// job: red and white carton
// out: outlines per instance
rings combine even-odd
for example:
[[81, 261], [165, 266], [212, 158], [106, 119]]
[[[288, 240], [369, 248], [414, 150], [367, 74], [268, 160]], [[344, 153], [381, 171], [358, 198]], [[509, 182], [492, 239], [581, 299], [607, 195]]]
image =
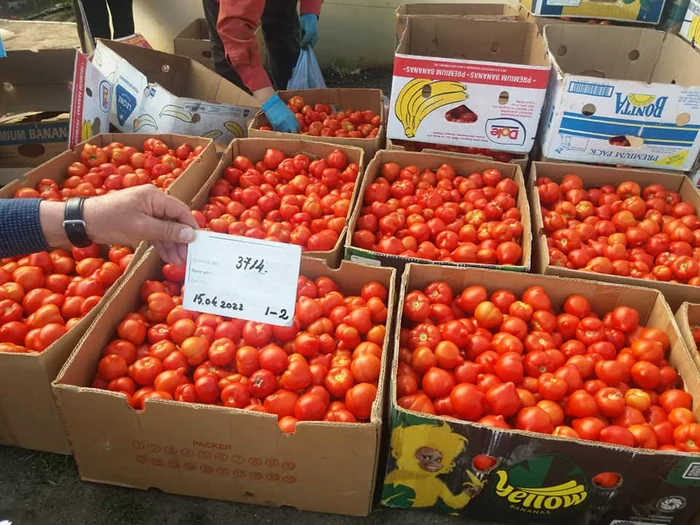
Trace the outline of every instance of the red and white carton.
[[551, 67], [544, 43], [535, 23], [503, 20], [477, 20], [450, 18], [411, 18], [396, 51], [387, 134], [387, 138], [527, 153], [533, 148], [546, 93]]

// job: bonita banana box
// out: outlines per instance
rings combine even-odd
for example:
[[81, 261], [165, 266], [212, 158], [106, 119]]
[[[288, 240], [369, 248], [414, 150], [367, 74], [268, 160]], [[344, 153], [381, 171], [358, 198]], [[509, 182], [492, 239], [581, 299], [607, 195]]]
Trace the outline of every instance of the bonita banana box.
[[502, 151], [528, 153], [533, 147], [544, 101], [551, 67], [543, 40], [534, 22], [417, 17], [409, 19], [395, 56], [387, 134], [390, 139], [483, 148]]
[[620, 164], [629, 166], [684, 171], [692, 170], [700, 149], [700, 55], [679, 37], [651, 29], [616, 26], [566, 24], [545, 26], [544, 33], [550, 54], [554, 62], [541, 152], [546, 158], [587, 163]]
[[598, 19], [646, 24], [658, 24], [662, 17], [665, 1], [661, 0], [534, 0], [522, 0], [521, 4], [535, 15], [541, 17]]
[[259, 102], [236, 86], [199, 63], [191, 59], [145, 48], [111, 41], [99, 40], [91, 61], [109, 81], [114, 91], [110, 114], [110, 123], [122, 132], [150, 133], [155, 134], [173, 133], [212, 138], [216, 143], [228, 144], [232, 139], [245, 137], [248, 123], [259, 109]]
[[679, 34], [696, 47], [700, 41], [700, 0], [691, 0], [685, 13]]

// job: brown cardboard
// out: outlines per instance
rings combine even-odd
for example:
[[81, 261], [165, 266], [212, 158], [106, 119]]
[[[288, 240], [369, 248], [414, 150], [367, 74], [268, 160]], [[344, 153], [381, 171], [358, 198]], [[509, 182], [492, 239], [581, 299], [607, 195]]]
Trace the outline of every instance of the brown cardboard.
[[123, 275], [108, 289], [102, 299], [85, 317], [58, 340], [40, 354], [0, 353], [0, 444], [10, 445], [30, 449], [63, 454], [71, 454], [71, 449], [51, 391], [51, 384], [66, 361], [92, 322], [103, 309], [141, 256], [145, 253], [146, 246], [143, 242], [135, 252], [134, 259]]
[[[304, 139], [362, 148], [369, 159], [373, 155], [384, 146], [386, 123], [382, 91], [377, 89], [364, 89], [330, 88], [323, 89], [279, 91], [279, 96], [284, 102], [288, 102], [293, 96], [302, 96], [307, 104], [312, 106], [316, 104], [329, 104], [335, 106], [337, 111], [349, 108], [355, 110], [371, 110], [381, 117], [382, 121], [378, 135], [374, 138], [324, 137], [317, 137], [309, 135], [303, 135]], [[248, 137], [282, 139], [288, 138], [290, 134], [273, 131], [261, 131], [259, 126], [270, 125], [263, 113], [259, 112], [249, 125], [248, 132]]]
[[23, 50], [19, 51], [8, 51], [6, 57], [0, 61], [0, 78], [4, 84], [0, 94], [0, 177], [5, 168], [27, 168], [37, 166], [66, 149], [68, 141], [69, 114], [71, 103], [71, 83], [76, 53], [76, 49], [55, 49], [38, 51]]
[[[427, 147], [419, 150], [409, 150], [412, 151], [419, 151], [423, 153], [427, 153], [437, 155], [445, 155], [465, 158], [482, 161], [490, 159], [485, 155], [478, 155], [458, 152], [435, 149]], [[528, 172], [527, 168], [529, 163], [529, 155], [520, 153], [510, 153], [514, 157], [508, 164], [514, 164], [519, 166], [524, 174]], [[393, 140], [387, 139], [386, 149], [390, 151], [409, 151], [404, 146]]]
[[[188, 57], [204, 65], [210, 69], [214, 70], [213, 58], [208, 25], [206, 20], [201, 18], [193, 21], [174, 37], [173, 44], [174, 54]], [[266, 53], [265, 44], [260, 26], [255, 32], [259, 53], [264, 65], [266, 58]]]
[[689, 354], [698, 368], [700, 369], [700, 353], [698, 350], [698, 345], [693, 338], [691, 327], [700, 325], [700, 304], [688, 302], [684, 302], [677, 311], [675, 317], [685, 344]]
[[480, 20], [496, 19], [501, 20], [514, 20], [519, 19], [520, 9], [511, 5], [505, 4], [473, 3], [414, 3], [400, 5], [396, 10], [396, 40], [398, 44], [410, 18], [419, 17], [435, 17], [466, 18]]
[[528, 193], [533, 212], [534, 262], [533, 268], [537, 273], [579, 279], [588, 279], [610, 283], [616, 283], [631, 286], [642, 286], [659, 290], [674, 310], [678, 308], [683, 301], [700, 302], [700, 287], [694, 286], [595, 273], [561, 267], [550, 266], [543, 225], [539, 195], [535, 186], [538, 177], [549, 177], [555, 182], [560, 182], [567, 173], [575, 173], [581, 177], [585, 188], [607, 184], [617, 185], [626, 180], [635, 181], [643, 187], [657, 183], [663, 185], [666, 189], [679, 192], [683, 200], [700, 209], [700, 192], [687, 176], [681, 174], [644, 170], [589, 166], [580, 164], [539, 162], [533, 162], [528, 183]]
[[[174, 402], [147, 402], [145, 410], [140, 412], [131, 409], [122, 395], [89, 387], [102, 350], [111, 339], [122, 316], [139, 306], [139, 288], [146, 279], [160, 278], [160, 260], [152, 250], [137, 266], [80, 343], [54, 384], [54, 391], [68, 430], [81, 477], [86, 480], [144, 489], [155, 487], [165, 492], [272, 506], [290, 505], [299, 509], [364, 516], [371, 510], [380, 444], [385, 371], [380, 377], [378, 394], [370, 424], [348, 424], [300, 422], [294, 435], [285, 435], [278, 429], [274, 416], [224, 407]], [[339, 270], [329, 270], [321, 260], [303, 258], [300, 272], [310, 277], [331, 276], [342, 290], [356, 294], [367, 281], [376, 280], [386, 285], [390, 292], [388, 319], [393, 319], [394, 271], [344, 262]], [[388, 359], [389, 332], [388, 328], [383, 356]]]
[[[540, 137], [543, 153], [552, 159], [591, 163], [621, 164], [655, 169], [692, 170], [700, 151], [700, 137], [697, 131], [700, 124], [700, 112], [695, 105], [685, 102], [700, 95], [700, 57], [691, 46], [676, 35], [648, 28], [573, 24], [546, 25], [543, 34], [554, 68], [546, 114], [542, 117], [547, 124]], [[611, 142], [613, 137], [626, 136], [629, 145], [622, 146]]]
[[[453, 501], [460, 504], [450, 510], [462, 517], [511, 524], [530, 524], [535, 514], [537, 523], [554, 525], [641, 524], [638, 515], [669, 525], [681, 525], [689, 522], [700, 506], [697, 496], [699, 481], [691, 473], [697, 464], [697, 454], [626, 448], [600, 443], [513, 430], [500, 430], [475, 423], [411, 412], [396, 405], [396, 384], [393, 380], [390, 398], [392, 403], [391, 430], [419, 426], [426, 445], [447, 455], [449, 442], [430, 430], [442, 427], [448, 433], [466, 438], [460, 453], [449, 455], [450, 464], [443, 462], [444, 469], [431, 477], [422, 470], [413, 487], [417, 496], [435, 494], [437, 487], [442, 500], [424, 508], [446, 512]], [[490, 293], [504, 288], [519, 296], [530, 286], [542, 286], [550, 297], [554, 311], [560, 311], [565, 299], [574, 292], [588, 298], [594, 311], [600, 315], [620, 305], [632, 305], [640, 312], [640, 324], [661, 329], [669, 335], [670, 344], [669, 363], [678, 370], [686, 389], [693, 397], [695, 415], [700, 415], [700, 374], [690, 359], [669, 306], [658, 291], [620, 285], [507, 272], [488, 271], [474, 268], [462, 269], [410, 264], [403, 275], [399, 306], [409, 291], [423, 288], [430, 282], [437, 280], [447, 282], [456, 294], [471, 285], [483, 285]], [[395, 490], [393, 484], [384, 484], [384, 505], [406, 508], [415, 500], [408, 491]], [[622, 484], [613, 490], [597, 488], [591, 480], [599, 472], [614, 472], [622, 477]], [[485, 471], [476, 471], [471, 460], [481, 453], [497, 459], [497, 465]], [[391, 379], [396, 377], [399, 361], [400, 325], [397, 321]], [[392, 476], [406, 486], [413, 484], [410, 472], [403, 470]], [[402, 451], [393, 449], [390, 454], [387, 472], [393, 472]], [[561, 496], [562, 500], [551, 499], [549, 506], [535, 503], [536, 495]], [[474, 476], [483, 484], [483, 488], [472, 489]], [[560, 461], [560, 469], [544, 470]], [[683, 506], [667, 504], [681, 499]], [[433, 489], [427, 494], [419, 494], [424, 488]], [[424, 443], [411, 441], [414, 446], [420, 447]]]
[[208, 202], [209, 192], [214, 185], [223, 175], [225, 169], [231, 166], [235, 157], [239, 155], [246, 156], [255, 163], [262, 159], [267, 149], [273, 147], [282, 151], [288, 156], [292, 156], [298, 153], [306, 153], [311, 159], [324, 158], [335, 149], [341, 150], [346, 156], [347, 161], [358, 164], [360, 170], [356, 181], [350, 209], [345, 228], [333, 250], [326, 252], [307, 252], [303, 255], [309, 257], [323, 259], [330, 268], [337, 268], [341, 261], [345, 237], [348, 232], [353, 207], [359, 198], [364, 170], [364, 152], [359, 148], [325, 143], [313, 140], [308, 140], [306, 135], [301, 138], [290, 138], [294, 135], [282, 134], [284, 138], [280, 139], [264, 138], [257, 138], [237, 139], [232, 142], [223, 154], [214, 172], [190, 202], [190, 206], [193, 210], [200, 209]]
[[[400, 275], [408, 263], [418, 263], [461, 268], [475, 266], [506, 269], [519, 272], [530, 272], [531, 260], [531, 246], [532, 232], [530, 228], [530, 212], [523, 175], [519, 166], [514, 164], [505, 164], [486, 160], [452, 156], [444, 153], [432, 154], [421, 152], [389, 151], [381, 150], [367, 166], [358, 198], [348, 225], [345, 246], [345, 259], [366, 264], [395, 267]], [[523, 234], [521, 241], [523, 252], [521, 265], [508, 266], [488, 265], [476, 263], [455, 263], [431, 261], [423, 259], [395, 256], [362, 249], [352, 245], [352, 237], [361, 213], [363, 197], [367, 188], [379, 174], [382, 165], [388, 162], [395, 162], [402, 166], [414, 165], [422, 170], [427, 168], [436, 169], [444, 163], [449, 163], [459, 175], [465, 176], [476, 171], [481, 172], [490, 168], [498, 168], [504, 177], [515, 180], [519, 188], [516, 205], [521, 214], [521, 221], [523, 225]]]
[[[149, 137], [143, 134], [133, 134], [122, 133], [118, 134], [103, 134], [97, 135], [86, 141], [77, 145], [74, 150], [67, 150], [28, 173], [21, 184], [10, 184], [0, 189], [0, 198], [10, 198], [18, 188], [24, 186], [35, 187], [40, 180], [48, 178], [60, 183], [68, 178], [67, 169], [73, 162], [80, 160], [80, 154], [84, 144], [88, 143], [103, 146], [116, 141], [126, 146], [132, 146], [141, 150], [144, 140]], [[172, 185], [167, 188], [167, 192], [182, 201], [187, 203], [198, 192], [202, 185], [211, 175], [217, 164], [217, 158], [215, 148], [211, 139], [171, 134], [164, 135], [153, 135], [161, 140], [171, 147], [176, 147], [185, 142], [193, 146], [205, 146], [200, 156], [201, 160], [188, 166]]]

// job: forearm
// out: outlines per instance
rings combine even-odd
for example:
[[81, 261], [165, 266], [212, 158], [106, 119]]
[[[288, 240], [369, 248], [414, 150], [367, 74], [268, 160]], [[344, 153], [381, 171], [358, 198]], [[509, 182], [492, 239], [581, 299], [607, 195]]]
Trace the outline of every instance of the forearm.
[[62, 229], [63, 216], [62, 212], [63, 204], [43, 201], [39, 199], [9, 199], [0, 201], [0, 257], [20, 256], [47, 250], [52, 246], [58, 246], [66, 244], [65, 232], [61, 240], [61, 234], [57, 232], [57, 228]]
[[322, 0], [300, 0], [300, 15], [307, 14], [315, 14], [318, 18], [320, 15]]
[[217, 30], [225, 49], [226, 58], [250, 91], [254, 93], [271, 87], [271, 83], [259, 57], [257, 42], [255, 36], [255, 31], [259, 24], [263, 11], [265, 2], [260, 0], [220, 0]]

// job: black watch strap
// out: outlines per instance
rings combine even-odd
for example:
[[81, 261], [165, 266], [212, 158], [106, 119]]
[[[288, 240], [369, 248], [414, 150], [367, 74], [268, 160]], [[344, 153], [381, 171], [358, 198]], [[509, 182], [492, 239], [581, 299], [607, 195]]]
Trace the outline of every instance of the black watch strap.
[[66, 203], [65, 209], [63, 226], [69, 241], [73, 246], [81, 248], [87, 247], [92, 244], [87, 234], [86, 227], [83, 217], [83, 204], [86, 198], [80, 197], [70, 197]]

